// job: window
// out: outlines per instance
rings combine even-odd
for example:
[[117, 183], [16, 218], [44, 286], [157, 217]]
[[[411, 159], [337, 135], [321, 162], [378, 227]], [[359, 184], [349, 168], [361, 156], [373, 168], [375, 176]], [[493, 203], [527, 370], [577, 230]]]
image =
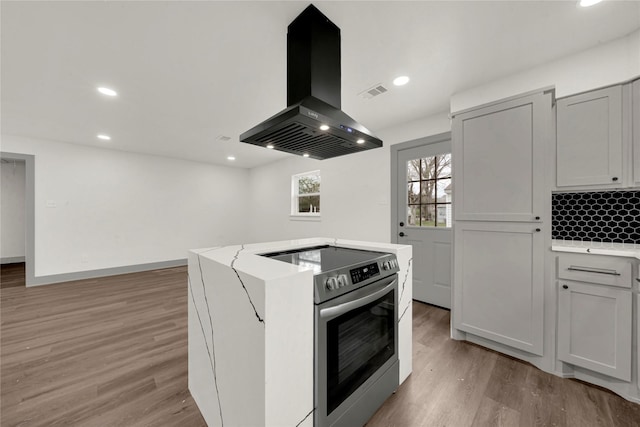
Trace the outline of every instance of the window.
[[451, 188], [451, 153], [441, 154], [441, 155], [409, 160], [407, 164], [408, 197], [407, 224], [412, 226], [433, 227], [451, 227], [451, 201], [452, 197]]
[[320, 171], [314, 171], [292, 176], [292, 201], [291, 214], [303, 216], [320, 216], [320, 186], [321, 180], [320, 175]]

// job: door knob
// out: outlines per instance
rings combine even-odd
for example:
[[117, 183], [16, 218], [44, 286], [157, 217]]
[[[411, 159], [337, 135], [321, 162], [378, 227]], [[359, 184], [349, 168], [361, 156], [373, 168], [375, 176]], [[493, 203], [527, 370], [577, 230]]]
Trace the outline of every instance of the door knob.
[[400, 232], [399, 235], [401, 237], [405, 237], [406, 236], [404, 232]]

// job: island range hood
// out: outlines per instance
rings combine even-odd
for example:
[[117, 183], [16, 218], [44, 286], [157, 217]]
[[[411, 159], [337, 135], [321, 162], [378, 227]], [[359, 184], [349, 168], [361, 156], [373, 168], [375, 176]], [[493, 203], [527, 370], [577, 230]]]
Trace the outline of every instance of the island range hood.
[[382, 147], [382, 141], [371, 134], [371, 132], [341, 111], [341, 68], [340, 29], [325, 16], [314, 5], [310, 5], [288, 26], [287, 43], [287, 108], [244, 133], [240, 137], [239, 141], [316, 159], [325, 159]]

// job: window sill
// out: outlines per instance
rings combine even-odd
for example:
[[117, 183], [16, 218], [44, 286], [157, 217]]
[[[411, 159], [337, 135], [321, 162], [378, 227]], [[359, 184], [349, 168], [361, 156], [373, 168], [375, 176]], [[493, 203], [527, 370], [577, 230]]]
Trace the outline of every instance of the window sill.
[[320, 222], [321, 220], [321, 216], [319, 215], [290, 215], [290, 217], [289, 217], [291, 221], [311, 221]]

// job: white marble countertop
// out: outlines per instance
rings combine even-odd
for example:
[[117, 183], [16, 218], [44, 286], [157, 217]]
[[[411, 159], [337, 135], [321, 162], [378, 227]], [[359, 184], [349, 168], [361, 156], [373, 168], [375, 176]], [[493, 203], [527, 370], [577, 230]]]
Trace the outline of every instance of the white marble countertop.
[[633, 258], [640, 259], [640, 248], [636, 245], [600, 242], [578, 241], [556, 240], [552, 240], [552, 251], [564, 252], [583, 253]]
[[[301, 239], [227, 246], [223, 247], [215, 247], [192, 250], [201, 256], [221, 263], [228, 266], [233, 265], [235, 269], [255, 276], [262, 279], [269, 279], [286, 276], [310, 269], [308, 267], [282, 263], [258, 255], [264, 253], [290, 250], [323, 245], [336, 245], [355, 249], [388, 251], [393, 248], [397, 249], [406, 246], [388, 243], [366, 242], [323, 237]], [[241, 259], [247, 262], [235, 264]]]

